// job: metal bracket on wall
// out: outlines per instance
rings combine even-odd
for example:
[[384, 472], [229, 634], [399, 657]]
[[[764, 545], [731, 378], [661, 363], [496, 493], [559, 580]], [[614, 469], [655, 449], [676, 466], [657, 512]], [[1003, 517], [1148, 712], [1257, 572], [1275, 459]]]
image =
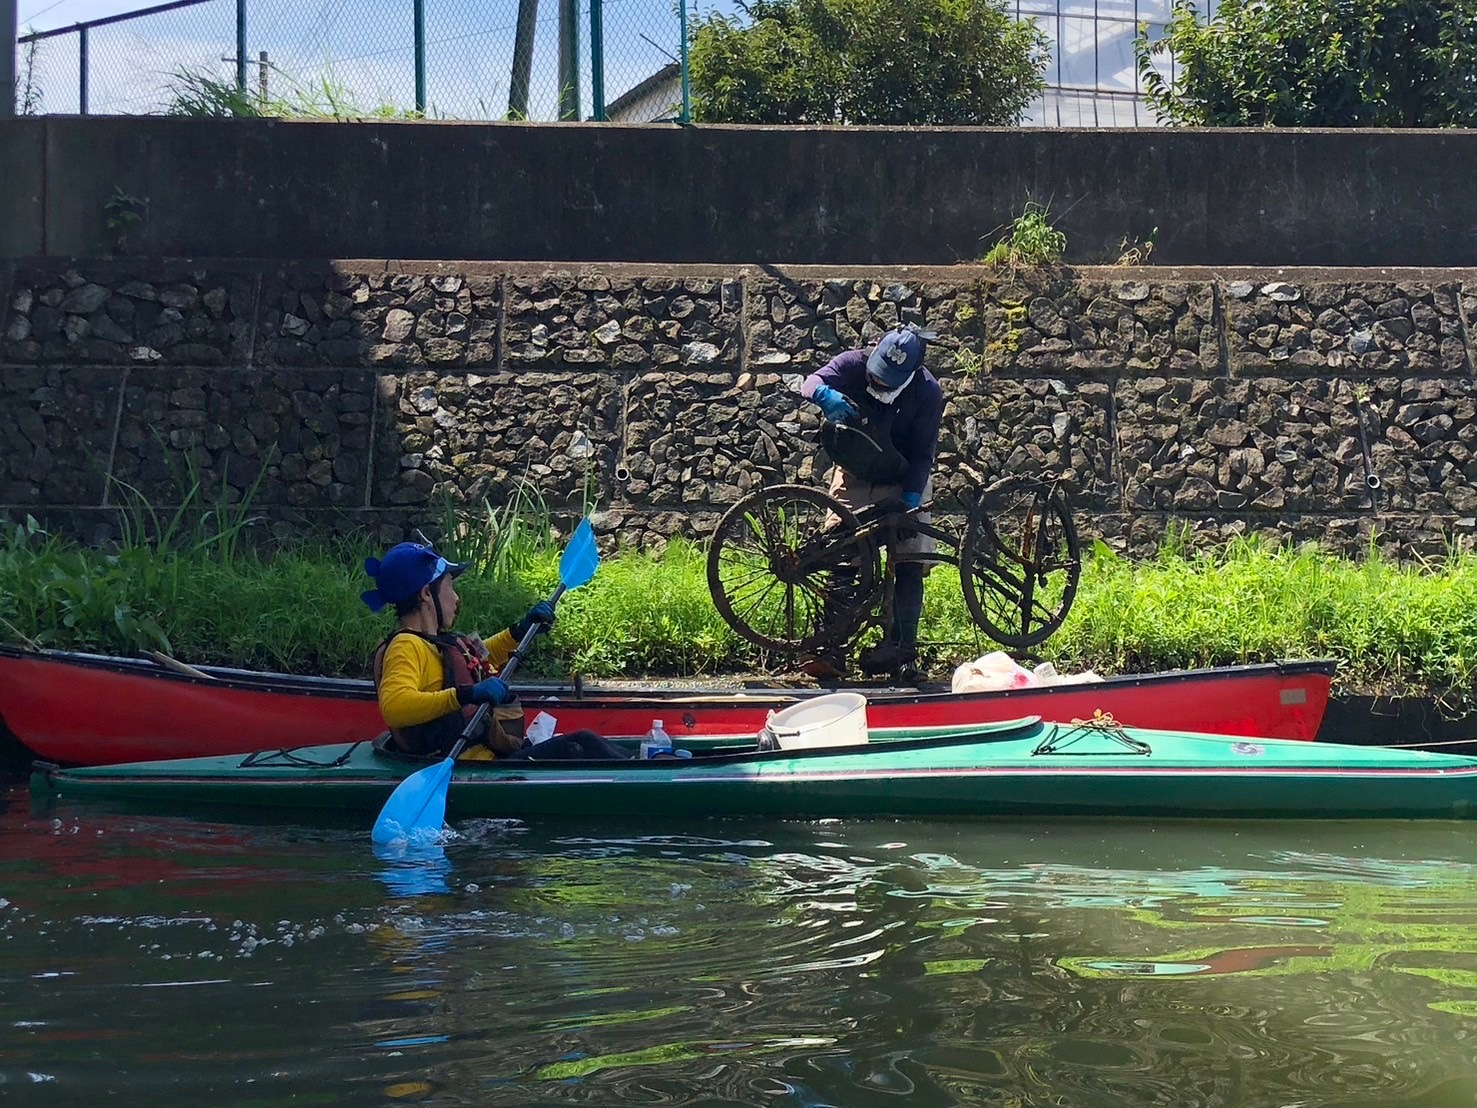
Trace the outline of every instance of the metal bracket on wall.
[[1380, 507], [1377, 493], [1381, 486], [1381, 480], [1375, 469], [1365, 425], [1365, 408], [1367, 407], [1374, 416], [1378, 427], [1378, 414], [1374, 409], [1373, 400], [1356, 401], [1355, 409], [1356, 423], [1361, 445], [1365, 476], [1365, 484], [1369, 495], [1371, 510], [1378, 511]]
[[622, 403], [619, 428], [619, 453], [614, 472], [615, 479], [622, 483], [629, 482], [631, 474], [628, 464], [629, 441], [628, 432], [628, 420], [631, 391], [635, 382], [631, 381], [626, 383], [622, 390]]

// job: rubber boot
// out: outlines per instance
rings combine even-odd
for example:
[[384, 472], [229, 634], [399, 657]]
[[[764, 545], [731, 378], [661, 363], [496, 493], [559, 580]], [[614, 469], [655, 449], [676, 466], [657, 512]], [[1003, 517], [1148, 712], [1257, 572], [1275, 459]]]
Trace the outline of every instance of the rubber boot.
[[893, 641], [905, 652], [916, 656], [917, 634], [922, 612], [924, 589], [924, 565], [917, 563], [904, 563], [897, 566], [895, 574]]
[[862, 669], [870, 675], [890, 673], [909, 680], [917, 679], [916, 656], [917, 629], [921, 619], [923, 594], [923, 566], [916, 563], [904, 563], [896, 567], [895, 578], [892, 633], [889, 639], [866, 653], [859, 661]]

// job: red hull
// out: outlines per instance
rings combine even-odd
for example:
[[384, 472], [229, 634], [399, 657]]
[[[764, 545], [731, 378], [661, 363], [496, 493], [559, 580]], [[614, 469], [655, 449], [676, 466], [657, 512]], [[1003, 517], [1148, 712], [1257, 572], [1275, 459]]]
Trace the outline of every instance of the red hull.
[[[90, 765], [240, 753], [293, 746], [346, 742], [372, 737], [383, 728], [369, 683], [246, 673], [214, 669], [215, 680], [195, 678], [133, 660], [60, 653], [36, 654], [0, 647], [0, 720], [38, 757], [63, 764]], [[1326, 707], [1335, 663], [1319, 661], [1268, 664], [1110, 678], [1100, 683], [970, 694], [888, 692], [869, 696], [868, 722], [875, 727], [969, 724], [1038, 715], [1050, 720], [1089, 718], [1099, 709], [1134, 727], [1309, 740], [1316, 735]], [[531, 714], [544, 708], [557, 717], [561, 732], [585, 727], [607, 735], [640, 735], [659, 717], [673, 736], [757, 732], [769, 711], [810, 693], [792, 690], [757, 690], [739, 695], [634, 690], [576, 697], [564, 689], [553, 703], [537, 691], [524, 693]]]

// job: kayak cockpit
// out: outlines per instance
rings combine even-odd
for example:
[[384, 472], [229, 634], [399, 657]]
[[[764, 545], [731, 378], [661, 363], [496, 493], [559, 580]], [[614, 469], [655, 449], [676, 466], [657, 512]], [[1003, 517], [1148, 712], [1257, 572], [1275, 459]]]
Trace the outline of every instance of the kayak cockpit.
[[[825, 744], [808, 747], [803, 741], [781, 748], [766, 743], [762, 734], [694, 736], [681, 739], [678, 745], [694, 759], [706, 763], [814, 756], [863, 749], [871, 753], [895, 749], [1021, 739], [1043, 726], [1040, 716], [1031, 716], [968, 727], [907, 728], [873, 729], [865, 741], [848, 748]], [[633, 755], [628, 761], [616, 762], [604, 759], [538, 759], [535, 750], [533, 758], [473, 760], [458, 763], [458, 769], [528, 767], [619, 766], [632, 769], [645, 765], [670, 768], [674, 759], [664, 758], [644, 761], [637, 756], [641, 740], [639, 736], [609, 736], [609, 742]], [[402, 767], [423, 767], [442, 761], [443, 755], [416, 755], [399, 750], [388, 731], [370, 741], [375, 761]], [[291, 758], [293, 751], [279, 751], [257, 757], [280, 755]], [[296, 753], [303, 755], [322, 748], [304, 748]], [[348, 751], [340, 756], [347, 761]]]

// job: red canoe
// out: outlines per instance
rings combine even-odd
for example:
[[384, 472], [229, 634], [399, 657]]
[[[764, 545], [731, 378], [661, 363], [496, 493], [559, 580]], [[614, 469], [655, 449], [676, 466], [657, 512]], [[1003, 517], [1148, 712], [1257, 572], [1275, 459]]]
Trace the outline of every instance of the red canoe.
[[[0, 720], [35, 756], [61, 764], [88, 765], [241, 753], [292, 746], [346, 742], [371, 737], [383, 729], [372, 687], [368, 681], [290, 676], [201, 666], [208, 677], [190, 676], [147, 661], [63, 652], [33, 652], [0, 645]], [[1128, 726], [1310, 740], [1316, 735], [1326, 708], [1335, 662], [1302, 661], [1113, 677], [1099, 683], [964, 694], [868, 689], [868, 722], [873, 727], [967, 724], [1039, 715], [1049, 720], [1088, 718], [1100, 709]], [[607, 735], [643, 734], [658, 717], [672, 736], [756, 732], [769, 711], [814, 694], [814, 690], [756, 689], [722, 692], [633, 689], [583, 691], [519, 686], [530, 714], [547, 709], [563, 732], [585, 727]]]

